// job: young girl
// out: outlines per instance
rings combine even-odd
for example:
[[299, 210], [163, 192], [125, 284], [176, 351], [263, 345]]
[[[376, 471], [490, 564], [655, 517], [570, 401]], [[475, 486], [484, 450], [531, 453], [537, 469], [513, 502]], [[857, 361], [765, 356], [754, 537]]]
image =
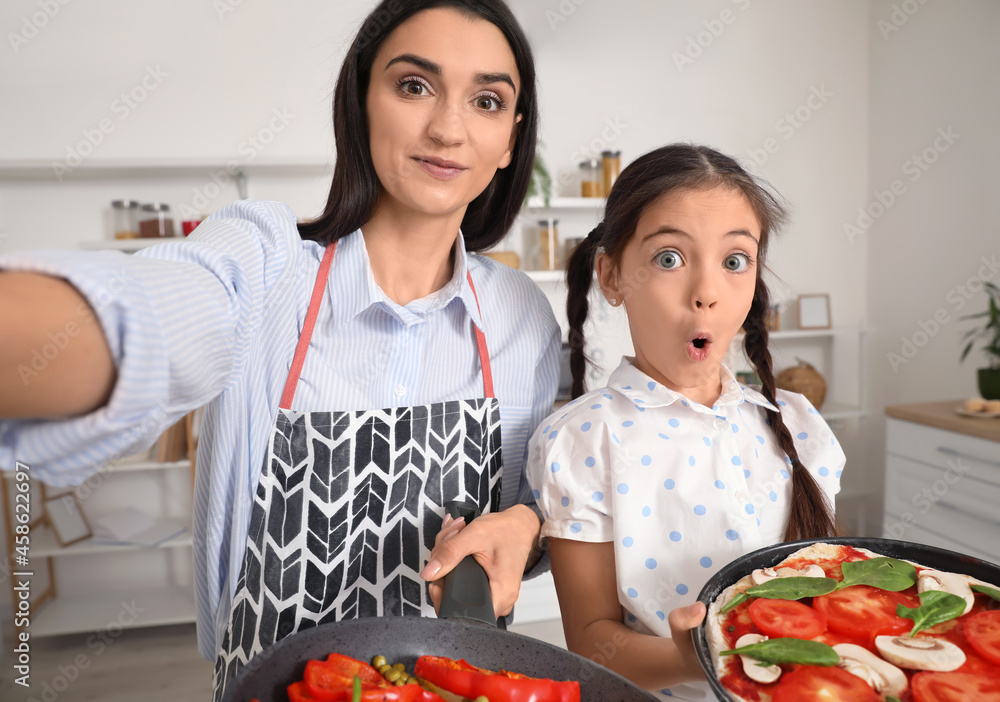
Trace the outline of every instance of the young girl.
[[[511, 611], [525, 569], [535, 563], [539, 521], [523, 471], [527, 439], [552, 406], [558, 379], [559, 328], [541, 292], [521, 273], [470, 252], [488, 249], [506, 234], [523, 200], [532, 170], [538, 120], [533, 57], [522, 30], [503, 0], [385, 0], [366, 18], [346, 55], [333, 99], [337, 160], [326, 210], [316, 221], [300, 224], [287, 206], [276, 202], [240, 201], [212, 215], [187, 241], [145, 249], [141, 254], [56, 252], [25, 253], [0, 259], [0, 427], [0, 467], [25, 461], [40, 480], [57, 485], [76, 485], [107, 462], [151, 444], [162, 431], [190, 410], [205, 405], [194, 497], [194, 565], [199, 648], [215, 665], [216, 700], [247, 661], [284, 636], [326, 621], [363, 616], [433, 615], [438, 581], [466, 555], [474, 554], [490, 576], [497, 615]], [[23, 383], [19, 372], [56, 331], [74, 337], [40, 374]], [[473, 500], [485, 514], [461, 530], [461, 519], [441, 532], [446, 501]]]
[[[604, 220], [573, 253], [567, 273], [574, 402], [545, 421], [530, 441], [529, 478], [545, 517], [541, 535], [547, 537], [568, 648], [602, 663], [643, 686], [675, 699], [714, 699], [695, 659], [689, 630], [701, 623], [705, 608], [694, 601], [712, 573], [742, 554], [780, 541], [834, 535], [833, 502], [845, 456], [828, 426], [802, 395], [775, 390], [765, 324], [769, 295], [762, 278], [767, 243], [785, 214], [779, 202], [732, 159], [704, 146], [670, 145], [645, 155], [626, 168], [608, 196]], [[594, 266], [601, 290], [610, 306], [625, 306], [635, 353], [611, 374], [607, 387], [584, 394], [583, 333]], [[741, 327], [746, 332], [744, 348], [763, 384], [760, 391], [737, 383], [722, 359]]]

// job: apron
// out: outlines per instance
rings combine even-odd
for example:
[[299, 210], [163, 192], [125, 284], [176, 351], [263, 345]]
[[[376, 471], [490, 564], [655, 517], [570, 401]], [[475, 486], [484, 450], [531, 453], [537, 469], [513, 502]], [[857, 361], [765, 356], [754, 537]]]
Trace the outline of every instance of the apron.
[[[426, 405], [362, 411], [306, 412], [290, 409], [324, 293], [337, 242], [326, 248], [272, 431], [251, 512], [245, 553], [227, 627], [213, 672], [214, 698], [217, 702], [246, 663], [279, 640], [299, 630], [343, 619], [388, 615], [435, 616], [428, 585], [418, 574], [426, 563], [445, 514], [445, 503], [454, 500], [471, 501], [485, 514], [499, 505], [502, 465], [499, 402], [494, 396], [489, 356], [484, 334], [473, 322], [484, 385], [484, 398], [441, 402]], [[471, 275], [466, 275], [475, 297]]]

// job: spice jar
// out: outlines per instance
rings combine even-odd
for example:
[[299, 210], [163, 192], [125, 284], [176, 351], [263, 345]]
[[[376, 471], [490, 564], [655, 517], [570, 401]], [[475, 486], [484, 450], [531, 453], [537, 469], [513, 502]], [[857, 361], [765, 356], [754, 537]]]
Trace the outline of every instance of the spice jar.
[[115, 239], [133, 239], [139, 237], [138, 226], [139, 202], [132, 200], [116, 200], [111, 202], [112, 212], [112, 231]]
[[139, 234], [141, 238], [153, 238], [174, 237], [174, 223], [170, 214], [169, 205], [165, 203], [149, 203], [143, 205], [139, 225]]
[[610, 191], [620, 172], [620, 160], [621, 152], [618, 150], [607, 150], [602, 152], [603, 170], [603, 195], [606, 197]]
[[538, 264], [540, 270], [558, 270], [560, 266], [559, 253], [558, 220], [553, 219], [538, 220], [539, 248], [539, 257]]
[[602, 181], [602, 175], [600, 162], [596, 159], [587, 159], [580, 162], [581, 196], [585, 198], [601, 197], [603, 192]]

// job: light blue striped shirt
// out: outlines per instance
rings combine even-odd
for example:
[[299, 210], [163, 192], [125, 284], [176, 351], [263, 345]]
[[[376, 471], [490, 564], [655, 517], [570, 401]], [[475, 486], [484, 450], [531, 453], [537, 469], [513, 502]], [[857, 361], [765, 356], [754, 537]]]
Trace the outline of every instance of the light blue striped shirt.
[[[252, 497], [324, 248], [299, 236], [294, 213], [283, 203], [250, 200], [233, 203], [210, 216], [188, 240], [151, 247], [131, 256], [112, 251], [92, 252], [50, 251], [13, 254], [0, 258], [0, 269], [34, 270], [69, 279], [89, 300], [107, 336], [119, 375], [108, 405], [88, 415], [65, 420], [0, 422], [0, 467], [12, 470], [15, 460], [27, 462], [40, 480], [59, 487], [78, 484], [110, 461], [146, 448], [169, 426], [192, 409], [205, 405], [194, 493], [194, 563], [199, 651], [213, 661], [224, 633], [244, 553]], [[387, 298], [375, 283], [362, 234], [358, 231], [340, 240], [292, 409], [329, 411], [388, 408], [483, 396], [483, 380], [470, 318], [486, 335], [501, 417], [504, 467], [501, 508], [534, 501], [524, 474], [527, 440], [551, 409], [558, 382], [560, 330], [545, 296], [525, 275], [482, 256], [466, 254], [462, 237], [457, 237], [453, 277], [440, 291], [402, 307]], [[70, 321], [81, 325], [92, 313], [81, 307]], [[483, 316], [465, 277], [470, 270]]]

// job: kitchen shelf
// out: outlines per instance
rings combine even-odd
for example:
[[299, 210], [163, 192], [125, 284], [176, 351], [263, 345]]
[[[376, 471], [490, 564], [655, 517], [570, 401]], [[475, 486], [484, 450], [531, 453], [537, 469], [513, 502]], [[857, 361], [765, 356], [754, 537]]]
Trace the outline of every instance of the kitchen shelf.
[[531, 270], [527, 271], [523, 271], [529, 278], [536, 282], [565, 282], [565, 271], [561, 270], [550, 271], [548, 270]]
[[[268, 159], [261, 157], [250, 163], [241, 163], [236, 158], [188, 159], [181, 160], [163, 159], [88, 159], [61, 176], [62, 180], [78, 178], [105, 179], [181, 177], [204, 177], [207, 172], [230, 170], [231, 175], [241, 171], [248, 176], [320, 176], [333, 174], [333, 164], [327, 160], [315, 157]], [[0, 180], [61, 180], [52, 167], [53, 159], [0, 159]]]
[[537, 196], [528, 199], [527, 209], [532, 210], [600, 210], [604, 208], [605, 202], [605, 198], [561, 197], [550, 198], [549, 206], [546, 207], [542, 198]]
[[[135, 591], [113, 591], [75, 595], [62, 595], [41, 607], [31, 616], [31, 637], [102, 631], [112, 626], [132, 628], [194, 622], [197, 618], [192, 585], [160, 588], [143, 589]], [[137, 611], [136, 616], [123, 616], [133, 603]]]
[[138, 544], [106, 544], [94, 543], [89, 539], [81, 541], [65, 546], [60, 545], [51, 529], [47, 527], [36, 528], [32, 531], [31, 538], [30, 554], [31, 558], [57, 557], [81, 555], [90, 555], [106, 553], [120, 553], [129, 551], [185, 547], [193, 545], [193, 536], [186, 521], [168, 518], [160, 521], [172, 525], [179, 529], [186, 529], [182, 533], [154, 546], [145, 546]]

